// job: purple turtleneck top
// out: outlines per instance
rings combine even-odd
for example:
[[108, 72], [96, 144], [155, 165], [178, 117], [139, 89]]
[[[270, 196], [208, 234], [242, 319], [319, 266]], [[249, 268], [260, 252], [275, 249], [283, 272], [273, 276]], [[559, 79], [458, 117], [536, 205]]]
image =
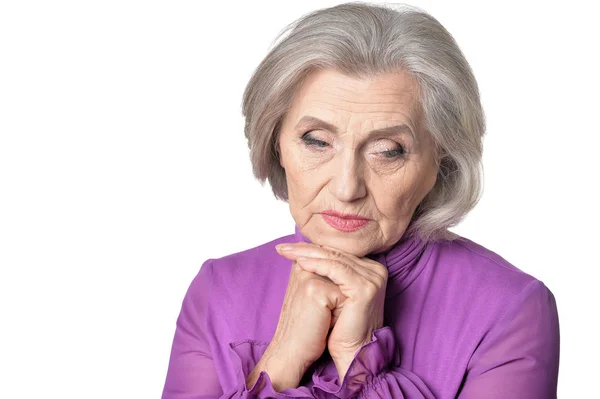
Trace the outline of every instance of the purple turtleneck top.
[[187, 290], [177, 322], [162, 399], [249, 398], [457, 398], [461, 399], [518, 398], [537, 399], [556, 398], [559, 357], [559, 323], [555, 299], [552, 293], [542, 282], [520, 270], [495, 253], [464, 237], [449, 241], [424, 242], [416, 238], [403, 238], [385, 253], [367, 255], [388, 268], [384, 326], [373, 332], [371, 341], [357, 351], [344, 379], [340, 381], [334, 364], [327, 351], [307, 370], [298, 387], [275, 392], [267, 373], [263, 371], [253, 386], [247, 387], [246, 379], [266, 349], [276, 330], [293, 261], [278, 255], [274, 245], [288, 242], [309, 241], [296, 226], [295, 233], [237, 253], [205, 261]]

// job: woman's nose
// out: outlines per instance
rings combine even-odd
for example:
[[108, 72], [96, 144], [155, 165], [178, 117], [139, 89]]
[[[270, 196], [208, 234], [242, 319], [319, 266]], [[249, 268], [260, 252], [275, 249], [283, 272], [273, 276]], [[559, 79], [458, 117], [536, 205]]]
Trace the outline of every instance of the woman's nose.
[[353, 154], [340, 154], [334, 165], [333, 177], [330, 181], [330, 191], [340, 202], [350, 202], [358, 198], [364, 197], [367, 191], [365, 184], [363, 168], [359, 159]]

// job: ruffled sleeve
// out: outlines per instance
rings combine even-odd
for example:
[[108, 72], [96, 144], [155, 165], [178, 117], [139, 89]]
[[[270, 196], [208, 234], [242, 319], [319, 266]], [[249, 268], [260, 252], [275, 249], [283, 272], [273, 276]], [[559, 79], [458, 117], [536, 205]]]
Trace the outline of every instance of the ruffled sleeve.
[[255, 384], [251, 387], [247, 386], [246, 381], [248, 376], [262, 357], [269, 343], [255, 340], [247, 340], [243, 341], [229, 343], [230, 354], [237, 371], [237, 385], [235, 390], [239, 396], [226, 396], [233, 398], [299, 398], [315, 398], [308, 387], [302, 386], [295, 388], [287, 388], [280, 392], [275, 391], [269, 376], [265, 371], [261, 372]]
[[399, 367], [400, 360], [393, 331], [391, 327], [386, 326], [373, 332], [371, 341], [357, 351], [340, 386], [338, 378], [331, 378], [318, 373], [313, 376], [314, 385], [313, 390], [317, 395], [320, 390], [330, 395], [325, 397], [346, 398], [434, 399], [435, 397], [425, 383], [415, 374]]

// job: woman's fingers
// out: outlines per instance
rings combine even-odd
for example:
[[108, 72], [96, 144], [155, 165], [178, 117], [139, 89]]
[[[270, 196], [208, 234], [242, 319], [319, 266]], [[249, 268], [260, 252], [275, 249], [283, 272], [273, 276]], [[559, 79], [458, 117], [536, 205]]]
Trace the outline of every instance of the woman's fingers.
[[[359, 258], [353, 255], [342, 252], [335, 248], [324, 245], [318, 245], [311, 243], [300, 242], [298, 243], [280, 244], [276, 246], [278, 253], [290, 260], [296, 260], [300, 257], [318, 259], [327, 259], [340, 262], [350, 268], [358, 275], [362, 276], [370, 281], [375, 282], [382, 280], [387, 280], [387, 269], [382, 265], [368, 258]], [[326, 272], [321, 265], [320, 269], [324, 273]], [[325, 275], [318, 272], [314, 269], [316, 274]], [[305, 262], [308, 268], [311, 266]]]
[[302, 269], [313, 272], [321, 276], [329, 278], [332, 281], [339, 286], [343, 294], [345, 289], [349, 289], [352, 287], [357, 287], [363, 277], [356, 272], [352, 267], [345, 263], [338, 260], [334, 260], [326, 258], [312, 258], [301, 256], [295, 260]]
[[355, 260], [348, 255], [330, 247], [321, 246], [310, 243], [297, 243], [292, 245], [287, 244], [282, 247], [276, 247], [280, 254], [289, 259], [296, 261], [303, 270], [310, 271], [318, 275], [329, 279], [339, 286], [343, 293], [347, 294], [358, 289], [361, 283], [361, 279], [365, 278], [365, 271], [361, 269], [360, 265], [355, 265]]
[[330, 258], [335, 259], [340, 258], [343, 256], [341, 252], [335, 250], [325, 249], [324, 246], [320, 246], [315, 244], [301, 242], [303, 243], [285, 244], [281, 246], [276, 246], [276, 248], [281, 255], [290, 259], [295, 259], [299, 256], [322, 258]]

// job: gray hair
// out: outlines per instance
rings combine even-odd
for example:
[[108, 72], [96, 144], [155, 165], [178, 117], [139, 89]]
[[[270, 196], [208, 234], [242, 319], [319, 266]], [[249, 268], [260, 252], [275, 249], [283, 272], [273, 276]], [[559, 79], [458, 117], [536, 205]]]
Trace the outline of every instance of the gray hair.
[[318, 69], [333, 68], [349, 76], [360, 78], [372, 77], [401, 69], [408, 72], [419, 84], [418, 99], [422, 108], [426, 132], [433, 138], [439, 158], [437, 180], [434, 186], [417, 207], [405, 235], [416, 235], [425, 241], [440, 240], [452, 240], [459, 237], [447, 229], [461, 221], [479, 203], [483, 188], [482, 141], [485, 131], [485, 116], [481, 105], [478, 86], [470, 66], [450, 33], [432, 16], [418, 7], [402, 4], [373, 5], [362, 2], [351, 2], [310, 12], [285, 27], [277, 36], [272, 45], [278, 41], [255, 70], [244, 91], [242, 109], [254, 176], [263, 184], [268, 179], [276, 198], [288, 201], [285, 172], [279, 162], [279, 135], [282, 122], [293, 100], [294, 94], [309, 73]]

